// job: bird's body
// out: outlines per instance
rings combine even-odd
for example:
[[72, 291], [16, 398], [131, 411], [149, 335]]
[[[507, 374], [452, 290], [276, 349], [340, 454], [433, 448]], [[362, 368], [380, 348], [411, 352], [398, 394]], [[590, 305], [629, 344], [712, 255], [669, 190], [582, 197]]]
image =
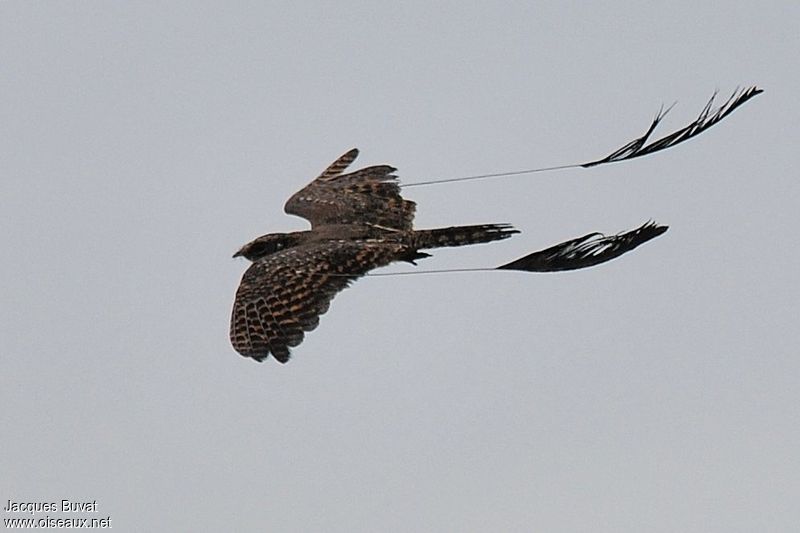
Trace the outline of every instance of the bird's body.
[[419, 254], [419, 250], [425, 249], [483, 243], [506, 238], [519, 232], [506, 224], [490, 224], [470, 226], [457, 226], [425, 230], [402, 230], [372, 226], [352, 224], [340, 224], [338, 225], [324, 225], [311, 230], [288, 233], [275, 233], [262, 236], [249, 243], [237, 252], [234, 257], [242, 256], [252, 261], [256, 261], [277, 252], [310, 244], [352, 242], [362, 243], [366, 246], [378, 243], [397, 245], [399, 252], [397, 260], [412, 262], [416, 259], [429, 256], [425, 254]]
[[460, 246], [504, 239], [519, 232], [506, 224], [492, 224], [420, 230], [411, 229], [416, 204], [401, 197], [393, 167], [385, 166], [368, 167], [349, 174], [341, 174], [359, 152], [352, 150], [331, 165], [314, 181], [290, 198], [285, 207], [287, 213], [300, 215], [313, 223], [310, 230], [261, 236], [242, 247], [235, 255], [244, 257], [253, 262], [243, 276], [234, 304], [230, 335], [233, 346], [240, 354], [261, 361], [271, 354], [282, 363], [288, 360], [291, 348], [299, 344], [307, 331], [314, 329], [336, 293], [371, 270], [397, 261], [414, 262], [430, 255], [420, 250], [449, 246]]

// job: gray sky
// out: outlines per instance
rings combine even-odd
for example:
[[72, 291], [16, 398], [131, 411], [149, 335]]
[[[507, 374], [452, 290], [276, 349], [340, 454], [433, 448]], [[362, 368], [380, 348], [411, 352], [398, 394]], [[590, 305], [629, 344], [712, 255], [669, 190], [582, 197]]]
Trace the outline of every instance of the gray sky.
[[[800, 406], [798, 200], [798, 2], [541, 3], [315, 3], [307, 6], [257, 2], [5, 2], [0, 3], [0, 182], [1, 260], [0, 501], [98, 500], [97, 517], [110, 516], [116, 531], [330, 531], [791, 532], [800, 524]], [[679, 102], [663, 125], [663, 133], [692, 121], [716, 88], [724, 98], [737, 86], [752, 83], [767, 91], [707, 133], [666, 153], [606, 167], [406, 190], [418, 204], [418, 227], [510, 221], [524, 233], [502, 243], [434, 252], [423, 268], [490, 266], [591, 231], [618, 232], [652, 219], [670, 226], [669, 233], [617, 260], [588, 270], [559, 274], [500, 273], [366, 278], [340, 295], [288, 364], [256, 363], [236, 355], [226, 339], [231, 302], [246, 262], [229, 258], [240, 245], [265, 232], [302, 229], [305, 222], [281, 212], [285, 199], [351, 146], [363, 150], [358, 164], [393, 164], [406, 182], [570, 163], [601, 157], [643, 132], [660, 105]]]

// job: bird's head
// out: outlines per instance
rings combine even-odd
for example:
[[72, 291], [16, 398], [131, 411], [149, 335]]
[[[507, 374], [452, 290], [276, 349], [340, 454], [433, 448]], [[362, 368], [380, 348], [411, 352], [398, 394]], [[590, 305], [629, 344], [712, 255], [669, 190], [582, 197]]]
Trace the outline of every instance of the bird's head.
[[242, 246], [233, 256], [234, 258], [239, 257], [244, 257], [252, 262], [264, 257], [294, 246], [300, 241], [300, 232], [292, 233], [277, 233], [264, 235]]

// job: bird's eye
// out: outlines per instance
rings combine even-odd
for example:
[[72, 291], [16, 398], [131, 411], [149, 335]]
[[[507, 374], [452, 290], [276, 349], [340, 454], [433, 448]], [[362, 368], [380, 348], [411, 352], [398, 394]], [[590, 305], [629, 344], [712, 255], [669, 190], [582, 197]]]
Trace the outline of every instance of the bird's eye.
[[276, 249], [280, 250], [281, 249], [283, 248], [283, 243], [279, 242], [277, 243], [276, 244]]

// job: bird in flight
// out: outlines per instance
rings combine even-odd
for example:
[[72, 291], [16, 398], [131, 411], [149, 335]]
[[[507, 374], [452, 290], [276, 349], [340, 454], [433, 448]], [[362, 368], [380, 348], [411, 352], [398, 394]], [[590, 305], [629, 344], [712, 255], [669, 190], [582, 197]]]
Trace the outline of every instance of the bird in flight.
[[[507, 224], [488, 224], [416, 230], [412, 227], [416, 204], [402, 197], [393, 167], [383, 165], [364, 168], [348, 174], [342, 173], [357, 157], [359, 151], [354, 148], [336, 160], [317, 178], [290, 198], [285, 205], [285, 212], [306, 218], [311, 224], [311, 230], [264, 235], [243, 246], [233, 257], [244, 257], [253, 262], [243, 276], [235, 298], [229, 335], [234, 348], [242, 355], [262, 362], [270, 353], [280, 362], [288, 361], [291, 349], [301, 343], [305, 333], [314, 329], [335, 295], [370, 270], [398, 261], [413, 263], [430, 255], [422, 251], [440, 247], [471, 245], [505, 239], [519, 232]], [[616, 236], [605, 243], [591, 235], [515, 261], [499, 268], [544, 271], [580, 268], [608, 260], [662, 233], [667, 227], [647, 224], [624, 237]]]
[[[243, 275], [235, 297], [230, 324], [230, 341], [240, 355], [262, 362], [270, 355], [283, 364], [289, 360], [291, 350], [302, 342], [306, 333], [316, 328], [335, 295], [372, 270], [396, 262], [406, 262], [416, 265], [416, 261], [431, 256], [423, 250], [486, 243], [505, 239], [520, 232], [508, 224], [497, 223], [428, 229], [413, 229], [416, 204], [402, 196], [395, 168], [387, 165], [372, 166], [344, 173], [358, 156], [358, 149], [352, 149], [334, 161], [316, 179], [289, 198], [284, 207], [285, 212], [307, 219], [311, 224], [310, 230], [262, 235], [241, 247], [234, 255], [253, 262]], [[530, 254], [495, 268], [473, 270], [514, 270], [530, 272], [551, 272], [585, 268], [611, 260], [664, 233], [668, 227], [648, 222], [634, 230], [609, 236], [594, 232]], [[739, 105], [761, 91], [751, 87], [712, 112], [709, 102], [699, 119], [686, 128], [649, 144], [647, 139], [664, 114], [659, 114], [644, 136], [627, 144], [602, 160], [558, 168], [585, 167], [625, 160], [668, 148], [700, 133], [723, 118]], [[457, 180], [450, 179], [406, 185], [423, 185]], [[498, 175], [464, 177], [471, 180]]]

